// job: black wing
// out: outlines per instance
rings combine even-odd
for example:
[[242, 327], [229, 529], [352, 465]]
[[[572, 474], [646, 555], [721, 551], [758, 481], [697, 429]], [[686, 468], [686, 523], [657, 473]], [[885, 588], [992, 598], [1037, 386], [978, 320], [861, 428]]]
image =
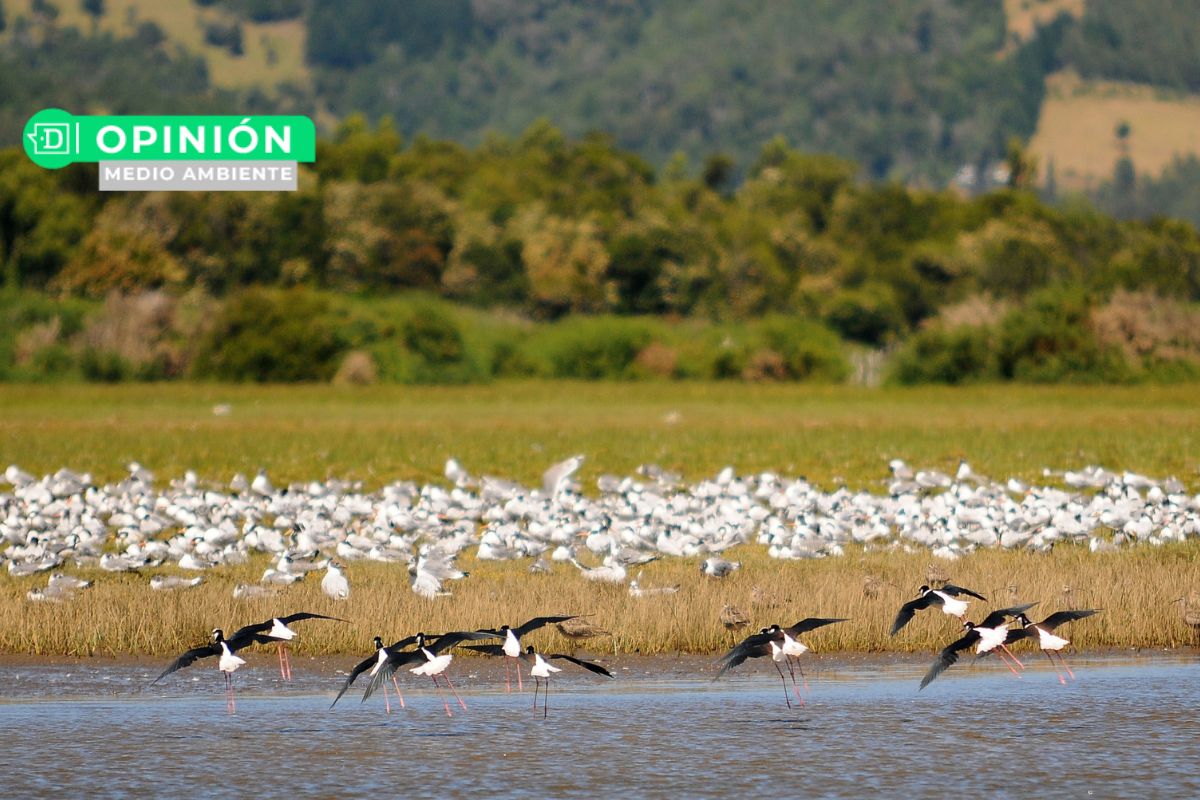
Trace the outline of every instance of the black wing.
[[924, 595], [902, 605], [893, 623], [890, 633], [893, 636], [911, 621], [917, 611], [927, 609], [932, 605], [941, 601], [933, 592], [929, 592]]
[[760, 657], [766, 655], [770, 652], [770, 642], [778, 634], [761, 632], [748, 637], [738, 644], [723, 656], [720, 661], [722, 665], [714, 679], [718, 679], [729, 670], [738, 666], [748, 659]]
[[797, 623], [789, 628], [783, 630], [793, 637], [818, 628], [831, 624], [843, 621], [848, 621], [848, 618], [807, 618]]
[[561, 622], [577, 618], [578, 615], [568, 615], [566, 616], [558, 616], [538, 617], [531, 619], [519, 626], [512, 628], [513, 634], [519, 639], [524, 635], [548, 624]]
[[463, 649], [474, 651], [490, 656], [504, 656], [503, 645], [493, 644], [486, 645], [464, 645]]
[[1048, 632], [1052, 632], [1058, 627], [1066, 623], [1091, 616], [1104, 609], [1082, 609], [1078, 610], [1067, 610], [1054, 613], [1041, 622], [1037, 623], [1037, 626]]
[[350, 687], [360, 674], [368, 670], [379, 661], [378, 652], [376, 654], [364, 660], [354, 667], [336, 696], [330, 707], [331, 709], [336, 703]]
[[388, 657], [380, 669], [376, 671], [363, 694], [361, 702], [365, 702], [383, 683], [391, 678], [401, 667], [418, 662], [423, 662], [427, 659], [421, 650], [394, 652], [389, 652]]
[[419, 636], [415, 634], [397, 641], [388, 646], [387, 650], [400, 650], [416, 642]]
[[[325, 619], [339, 621], [348, 621], [343, 619], [309, 612], [299, 612], [288, 616], [274, 617], [263, 622], [245, 626], [239, 629], [226, 639], [230, 642], [239, 642], [245, 639], [245, 644], [253, 640], [257, 643], [263, 643], [263, 641], [250, 638], [255, 634], [262, 634], [268, 631], [273, 627], [275, 618], [285, 625], [306, 619]], [[267, 638], [266, 641], [279, 641]], [[238, 647], [246, 645], [240, 643]]]
[[286, 625], [307, 619], [321, 619], [346, 622], [347, 620], [331, 616], [308, 612], [300, 612], [290, 615], [277, 618]]
[[[992, 628], [1004, 623], [1006, 619], [1017, 616], [1038, 604], [1036, 601], [1032, 603], [992, 611], [979, 625], [979, 627]], [[1012, 641], [1012, 632], [1009, 632], [1009, 638], [1005, 641]]]
[[[246, 626], [224, 640], [232, 652], [239, 650], [254, 644], [276, 644], [282, 641], [250, 628], [255, 628], [259, 626]], [[267, 623], [268, 630], [271, 623]]]
[[584, 668], [594, 673], [609, 677], [613, 677], [609, 671], [601, 665], [581, 660], [569, 655], [561, 654], [543, 655], [543, 657], [549, 659], [560, 659], [568, 661]]
[[988, 599], [972, 590], [950, 584], [946, 584], [937, 590], [951, 596], [956, 597], [963, 594], [985, 601]]
[[181, 655], [173, 662], [153, 681], [152, 685], [157, 683], [169, 674], [189, 666], [199, 659], [219, 655], [222, 651], [220, 645], [216, 643], [211, 643], [187, 651]]
[[923, 689], [943, 672], [957, 661], [959, 652], [968, 648], [979, 640], [980, 636], [975, 630], [971, 630], [959, 639], [942, 649], [937, 660], [932, 664], [920, 684], [919, 691]]
[[457, 631], [440, 635], [435, 642], [430, 643], [427, 636], [425, 647], [432, 653], [437, 653], [455, 646], [464, 641], [475, 641], [495, 638], [501, 634], [491, 631]]

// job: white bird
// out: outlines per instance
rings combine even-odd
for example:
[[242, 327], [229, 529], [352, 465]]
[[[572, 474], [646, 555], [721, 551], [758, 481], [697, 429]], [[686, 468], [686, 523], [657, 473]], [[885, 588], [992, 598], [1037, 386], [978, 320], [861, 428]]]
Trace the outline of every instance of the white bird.
[[442, 590], [442, 580], [466, 578], [469, 574], [455, 568], [445, 554], [432, 549], [427, 553], [420, 555], [414, 564], [409, 567], [410, 586], [415, 593], [427, 599], [432, 599], [439, 596], [448, 596], [450, 592]]
[[330, 561], [326, 568], [326, 573], [321, 582], [322, 591], [328, 596], [336, 600], [346, 600], [350, 595], [350, 585], [342, 571], [343, 565], [334, 561]]
[[639, 571], [638, 575], [629, 583], [629, 594], [633, 597], [637, 598], [653, 596], [658, 596], [677, 593], [680, 585], [655, 587], [643, 587], [639, 584], [642, 573]]
[[700, 565], [700, 571], [705, 575], [716, 578], [725, 578], [741, 567], [741, 563], [729, 561], [715, 557], [708, 557]]
[[203, 576], [198, 576], [189, 579], [172, 576], [156, 575], [151, 578], [149, 584], [151, 589], [157, 591], [167, 591], [197, 586], [204, 580]]
[[543, 475], [543, 492], [553, 498], [566, 488], [571, 477], [579, 468], [584, 460], [584, 455], [575, 455], [549, 468]]
[[253, 492], [263, 496], [270, 496], [274, 494], [274, 488], [266, 473], [265, 469], [259, 469], [249, 488]]

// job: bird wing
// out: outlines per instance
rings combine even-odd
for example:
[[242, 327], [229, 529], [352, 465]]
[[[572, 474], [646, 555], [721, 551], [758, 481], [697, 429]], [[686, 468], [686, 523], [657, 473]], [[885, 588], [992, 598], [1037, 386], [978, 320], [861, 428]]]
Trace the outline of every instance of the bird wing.
[[584, 668], [594, 673], [609, 677], [613, 677], [611, 673], [605, 668], [598, 664], [581, 660], [572, 656], [563, 654], [553, 654], [549, 655], [543, 655], [544, 658], [551, 659], [560, 659], [568, 661]]
[[902, 605], [893, 623], [890, 633], [893, 636], [911, 621], [917, 611], [926, 609], [939, 600], [933, 592], [929, 592], [922, 596], [910, 601]]
[[287, 616], [277, 618], [286, 625], [290, 625], [291, 623], [307, 619], [322, 619], [347, 622], [347, 620], [331, 616], [308, 612], [299, 612]]
[[427, 639], [425, 647], [432, 653], [438, 653], [453, 647], [464, 641], [474, 641], [495, 638], [497, 634], [489, 631], [457, 631], [440, 635], [435, 642], [431, 643]]
[[464, 645], [463, 649], [474, 651], [490, 656], [504, 656], [503, 645], [495, 644], [487, 644], [485, 645]]
[[714, 679], [718, 679], [729, 670], [738, 666], [749, 658], [765, 656], [770, 650], [769, 644], [776, 634], [760, 633], [749, 636], [734, 647], [722, 657], [719, 663], [722, 665]]
[[946, 584], [937, 590], [949, 595], [956, 597], [963, 594], [982, 600], [986, 601], [987, 598], [971, 590], [951, 584]]
[[393, 652], [389, 649], [388, 656], [381, 668], [375, 672], [365, 690], [360, 702], [365, 702], [383, 683], [391, 678], [399, 668], [412, 663], [426, 661], [425, 654], [420, 650]]
[[[1034, 635], [1030, 628], [1019, 627], [1014, 629], [1009, 630], [1004, 643], [1006, 645], [1028, 638]], [[982, 653], [978, 653], [975, 657], [975, 661], [986, 658], [998, 651], [990, 650]]]
[[[1032, 603], [1001, 609], [995, 610], [988, 614], [979, 625], [980, 627], [991, 628], [1004, 623], [1006, 619], [1017, 616], [1038, 604], [1036, 601]], [[1013, 632], [1009, 632], [1010, 641]]]
[[524, 635], [548, 624], [560, 622], [576, 618], [578, 615], [568, 615], [564, 616], [552, 616], [532, 618], [519, 626], [512, 628], [513, 633], [518, 639]]
[[783, 629], [790, 635], [794, 636], [831, 624], [843, 621], [848, 621], [848, 618], [807, 618], [797, 623], [789, 628]]
[[418, 640], [418, 635], [411, 635], [393, 643], [386, 648], [390, 651], [397, 651], [414, 643]]
[[971, 630], [962, 637], [941, 650], [937, 659], [930, 667], [920, 684], [919, 691], [923, 689], [943, 672], [957, 661], [959, 652], [966, 649], [979, 640], [980, 636], [975, 630]]
[[181, 655], [174, 661], [153, 681], [152, 685], [157, 683], [171, 673], [189, 666], [200, 659], [217, 655], [221, 653], [220, 645], [216, 643], [210, 643], [187, 651]]
[[340, 690], [331, 704], [331, 709], [336, 703], [350, 687], [360, 674], [368, 670], [378, 661], [378, 653], [357, 664], [347, 678]]
[[281, 641], [273, 638], [260, 631], [264, 625], [268, 631], [272, 624], [268, 622], [260, 625], [246, 626], [224, 640], [232, 652], [242, 649], [253, 644], [268, 644], [277, 643]]
[[1080, 609], [1078, 610], [1067, 610], [1056, 612], [1036, 625], [1048, 632], [1053, 632], [1056, 628], [1066, 623], [1091, 616], [1104, 609]]

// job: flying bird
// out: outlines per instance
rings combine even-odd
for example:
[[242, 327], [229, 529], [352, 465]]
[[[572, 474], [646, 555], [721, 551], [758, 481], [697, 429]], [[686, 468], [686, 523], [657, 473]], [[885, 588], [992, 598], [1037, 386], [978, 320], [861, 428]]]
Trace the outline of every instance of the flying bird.
[[973, 591], [950, 584], [946, 584], [938, 589], [932, 589], [927, 585], [922, 585], [919, 590], [919, 596], [915, 599], [903, 604], [894, 621], [890, 633], [893, 636], [913, 619], [915, 612], [933, 607], [940, 607], [945, 614], [961, 618], [965, 616], [968, 605], [967, 601], [958, 599], [960, 595], [965, 595], [986, 601], [985, 597]]
[[[979, 625], [968, 621], [963, 623], [966, 632], [961, 637], [942, 649], [922, 680], [918, 691], [922, 690], [948, 668], [958, 661], [959, 653], [975, 644], [978, 653], [988, 652], [998, 647], [1008, 653], [1005, 643], [1013, 632], [1009, 632], [1005, 620], [1021, 614], [1037, 603], [1035, 603], [992, 611]], [[1015, 675], [1019, 675], [1012, 666], [1006, 664]], [[1021, 663], [1013, 658], [1019, 666]]]
[[1045, 654], [1055, 668], [1056, 674], [1060, 683], [1065, 685], [1066, 681], [1058, 670], [1051, 653], [1057, 654], [1060, 662], [1072, 680], [1076, 678], [1063, 658], [1061, 650], [1070, 644], [1070, 640], [1054, 634], [1056, 629], [1066, 623], [1092, 616], [1103, 609], [1080, 609], [1055, 612], [1040, 622], [1034, 623], [1022, 612], [1016, 617], [1022, 628], [1010, 632], [1010, 641], [1037, 636], [1038, 646]]
[[[511, 692], [511, 679], [509, 673], [509, 659], [519, 660], [523, 653], [521, 641], [521, 637], [549, 624], [560, 623], [576, 619], [578, 615], [535, 617], [514, 628], [504, 624], [497, 629], [486, 629], [475, 632], [505, 639], [502, 644], [496, 646], [496, 651], [491, 653], [491, 648], [478, 650], [492, 655], [501, 655], [505, 656], [506, 678], [506, 689]], [[523, 687], [519, 665], [517, 663], [518, 691], [523, 691]]]

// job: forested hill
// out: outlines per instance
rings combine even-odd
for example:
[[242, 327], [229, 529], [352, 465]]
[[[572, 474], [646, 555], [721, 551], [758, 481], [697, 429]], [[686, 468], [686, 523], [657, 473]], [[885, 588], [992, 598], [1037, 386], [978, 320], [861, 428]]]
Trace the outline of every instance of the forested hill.
[[[1181, 93], [1200, 91], [1200, 15], [1194, 2], [1175, 0], [1129, 3], [1118, 0], [892, 0], [808, 0], [804, 2], [750, 3], [727, 0], [376, 0], [0, 0], [0, 144], [15, 144], [24, 121], [36, 109], [54, 104], [78, 112], [201, 112], [234, 106], [250, 114], [271, 110], [313, 113], [327, 129], [353, 112], [392, 117], [402, 135], [426, 134], [475, 146], [491, 131], [514, 136], [542, 116], [570, 136], [598, 129], [660, 168], [679, 155], [693, 175], [708, 166], [742, 176], [766, 142], [780, 134], [800, 149], [852, 158], [869, 176], [944, 186], [960, 170], [995, 164], [1012, 136], [1027, 141], [1037, 129], [1048, 74], [1068, 68], [1088, 79], [1134, 81]], [[1141, 126], [1134, 124], [1135, 157]]]

